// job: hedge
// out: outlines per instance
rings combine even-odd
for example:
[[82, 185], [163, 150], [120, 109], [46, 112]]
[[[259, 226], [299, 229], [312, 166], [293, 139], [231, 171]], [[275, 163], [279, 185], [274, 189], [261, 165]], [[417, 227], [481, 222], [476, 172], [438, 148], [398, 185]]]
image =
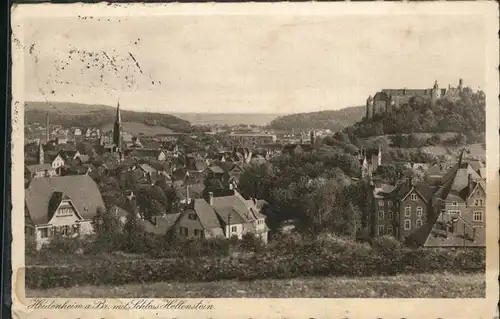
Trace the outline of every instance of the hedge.
[[[373, 248], [366, 245], [321, 239], [302, 242], [292, 239], [288, 239], [264, 250], [238, 257], [215, 255], [211, 257], [199, 257], [192, 250], [196, 247], [190, 244], [190, 257], [183, 256], [176, 258], [156, 260], [147, 259], [121, 260], [100, 260], [80, 266], [80, 265], [45, 267], [27, 267], [26, 276], [26, 286], [32, 289], [41, 289], [82, 285], [119, 285], [131, 283], [143, 283], [165, 281], [177, 281], [181, 282], [231, 280], [251, 280], [269, 278], [283, 279], [307, 276], [345, 276], [350, 277], [438, 272], [446, 271], [451, 273], [480, 272], [485, 271], [485, 249], [472, 249], [455, 251], [442, 249], [411, 249], [395, 247], [388, 249], [378, 246]], [[206, 249], [202, 244], [199, 249]]]

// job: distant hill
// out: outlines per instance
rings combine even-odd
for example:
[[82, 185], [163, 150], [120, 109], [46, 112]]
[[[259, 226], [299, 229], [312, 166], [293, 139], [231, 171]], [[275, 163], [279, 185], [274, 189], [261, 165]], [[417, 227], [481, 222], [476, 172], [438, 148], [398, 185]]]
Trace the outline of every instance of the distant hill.
[[[25, 102], [25, 123], [29, 124], [37, 122], [43, 125], [46, 120], [46, 114], [49, 113], [51, 123], [68, 127], [74, 126], [79, 127], [85, 126], [92, 127], [104, 127], [115, 120], [116, 108], [105, 105], [93, 105], [74, 103], [52, 102]], [[190, 130], [191, 126], [189, 122], [174, 116], [168, 114], [130, 111], [126, 110], [121, 110], [121, 117], [123, 122], [132, 122], [141, 123], [145, 126], [150, 127], [162, 127], [181, 132], [185, 132]]]
[[248, 125], [265, 126], [269, 125], [272, 121], [278, 117], [284, 114], [276, 114], [254, 113], [247, 114], [227, 113], [218, 113], [220, 114], [212, 113], [171, 113], [175, 116], [188, 121], [193, 125], [230, 125], [228, 126], [237, 125]]
[[365, 106], [356, 106], [354, 107], [349, 107], [338, 110], [333, 110], [305, 113], [292, 114], [279, 117], [270, 123], [271, 128], [279, 130], [289, 130], [294, 129], [298, 130], [321, 129], [329, 129], [333, 131], [338, 131], [359, 121], [365, 114]]

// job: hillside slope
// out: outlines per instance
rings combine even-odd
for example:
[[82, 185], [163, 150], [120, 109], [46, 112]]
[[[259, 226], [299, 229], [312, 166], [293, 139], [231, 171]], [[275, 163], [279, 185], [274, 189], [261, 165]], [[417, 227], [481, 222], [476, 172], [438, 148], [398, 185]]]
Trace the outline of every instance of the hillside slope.
[[316, 112], [292, 114], [279, 117], [270, 123], [271, 128], [281, 130], [290, 130], [294, 129], [298, 130], [321, 129], [329, 129], [333, 131], [337, 131], [353, 124], [362, 119], [365, 114], [365, 106], [356, 106], [354, 107], [349, 107], [338, 110], [332, 110]]
[[390, 112], [379, 113], [368, 119], [364, 118], [360, 121], [350, 127], [344, 129], [344, 132], [361, 137], [379, 136], [390, 134], [436, 133], [454, 132], [469, 135], [476, 135], [485, 132], [485, 96], [483, 91], [474, 92], [468, 88], [464, 88], [459, 97], [455, 99], [444, 98], [437, 101], [436, 105], [432, 105], [430, 101], [415, 99], [397, 109]]
[[[37, 122], [43, 125], [45, 123], [47, 113], [49, 113], [51, 123], [67, 127], [76, 126], [81, 126], [102, 127], [114, 121], [117, 108], [105, 105], [93, 105], [74, 103], [50, 102], [49, 105], [45, 102], [25, 102], [25, 124], [31, 124]], [[144, 124], [151, 127], [158, 126], [168, 128], [175, 131], [184, 132], [190, 130], [191, 126], [189, 122], [168, 114], [141, 112], [122, 110], [121, 115], [123, 122], [135, 122]]]

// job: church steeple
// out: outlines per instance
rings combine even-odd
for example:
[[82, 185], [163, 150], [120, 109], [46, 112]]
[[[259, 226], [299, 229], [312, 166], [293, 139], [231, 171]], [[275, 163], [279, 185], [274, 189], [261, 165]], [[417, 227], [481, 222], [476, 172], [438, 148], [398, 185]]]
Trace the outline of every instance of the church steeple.
[[116, 117], [113, 130], [113, 143], [116, 147], [116, 151], [121, 151], [121, 123], [120, 104], [118, 99]]
[[44, 164], [44, 150], [40, 139], [39, 141], [39, 145], [37, 154], [38, 158], [38, 164]]

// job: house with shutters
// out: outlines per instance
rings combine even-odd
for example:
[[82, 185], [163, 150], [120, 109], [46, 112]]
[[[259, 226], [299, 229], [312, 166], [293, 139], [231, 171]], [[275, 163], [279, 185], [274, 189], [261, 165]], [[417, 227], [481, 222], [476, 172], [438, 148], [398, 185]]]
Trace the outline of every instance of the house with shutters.
[[45, 178], [33, 179], [25, 191], [25, 235], [33, 237], [39, 249], [45, 244], [49, 243], [52, 238], [57, 235], [73, 237], [91, 235], [93, 232], [92, 220], [100, 209], [104, 210], [105, 208], [103, 200], [97, 185], [89, 175], [70, 175]]

